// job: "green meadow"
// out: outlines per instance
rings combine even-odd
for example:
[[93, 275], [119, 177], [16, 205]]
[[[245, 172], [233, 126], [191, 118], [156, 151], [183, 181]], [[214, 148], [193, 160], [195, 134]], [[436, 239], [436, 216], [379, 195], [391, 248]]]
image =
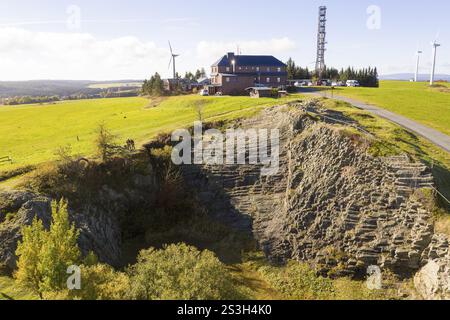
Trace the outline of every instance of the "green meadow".
[[[203, 97], [192, 95], [149, 100], [141, 97], [70, 101], [53, 104], [13, 106], [0, 106], [0, 157], [9, 156], [13, 158], [14, 164], [0, 163], [0, 173], [29, 165], [34, 165], [54, 159], [56, 151], [61, 147], [70, 146], [73, 153], [89, 156], [94, 153], [94, 143], [99, 125], [103, 124], [123, 141], [133, 139], [139, 144], [145, 143], [158, 134], [164, 132], [171, 132], [176, 129], [192, 126], [193, 122], [199, 119], [199, 110], [204, 121], [211, 121], [238, 118], [254, 114], [265, 107], [282, 103], [287, 100], [261, 99], [254, 99], [247, 97]], [[295, 95], [285, 99], [299, 99]]]
[[337, 94], [358, 100], [366, 103], [373, 104], [416, 121], [450, 135], [450, 83], [438, 83], [436, 87], [430, 88], [428, 83], [422, 82], [417, 83], [402, 81], [380, 81], [380, 88], [336, 88]]

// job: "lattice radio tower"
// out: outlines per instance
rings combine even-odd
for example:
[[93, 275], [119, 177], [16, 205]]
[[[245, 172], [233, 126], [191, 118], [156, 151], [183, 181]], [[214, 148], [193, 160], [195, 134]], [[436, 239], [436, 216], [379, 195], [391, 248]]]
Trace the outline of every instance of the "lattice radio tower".
[[320, 81], [322, 78], [323, 73], [326, 67], [325, 63], [326, 39], [326, 19], [327, 7], [322, 5], [319, 9], [319, 20], [318, 33], [317, 54], [316, 67], [315, 69]]

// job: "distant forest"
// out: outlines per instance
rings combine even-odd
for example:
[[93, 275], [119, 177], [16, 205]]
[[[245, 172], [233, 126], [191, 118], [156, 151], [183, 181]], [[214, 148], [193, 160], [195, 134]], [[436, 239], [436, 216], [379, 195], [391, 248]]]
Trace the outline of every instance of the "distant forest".
[[[136, 90], [126, 86], [123, 88], [100, 88], [90, 87], [91, 85], [100, 84], [108, 84], [109, 82], [81, 81], [50, 80], [38, 80], [34, 81], [18, 81], [0, 82], [0, 104], [9, 105], [14, 105], [36, 103], [46, 103], [64, 100], [87, 99], [137, 96], [140, 92], [140, 88]], [[122, 83], [129, 83], [130, 79], [125, 81], [117, 81], [111, 82], [118, 85]]]
[[[339, 70], [334, 68], [329, 68], [327, 67], [322, 76], [323, 79], [329, 79], [335, 81], [340, 81], [345, 82], [348, 80], [357, 80], [361, 86], [368, 87], [379, 87], [379, 77], [377, 68], [370, 67], [361, 69], [355, 69], [352, 67], [348, 67], [347, 69], [343, 69]], [[286, 64], [287, 64], [288, 79], [292, 80], [295, 79], [317, 79], [317, 75], [315, 71], [304, 68], [297, 66], [293, 59], [291, 57]]]

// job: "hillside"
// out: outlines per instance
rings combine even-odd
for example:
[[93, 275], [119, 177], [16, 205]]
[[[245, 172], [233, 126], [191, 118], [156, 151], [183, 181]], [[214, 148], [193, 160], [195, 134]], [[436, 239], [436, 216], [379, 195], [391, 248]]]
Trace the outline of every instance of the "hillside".
[[[161, 132], [170, 132], [181, 127], [190, 126], [199, 117], [198, 112], [200, 108], [204, 120], [209, 121], [224, 119], [233, 119], [246, 115], [250, 115], [266, 106], [281, 102], [273, 99], [263, 99], [257, 100], [245, 97], [225, 97], [221, 98], [192, 96], [156, 99], [150, 101], [145, 98], [125, 98], [69, 101], [55, 104], [39, 105], [27, 105], [12, 107], [0, 107], [0, 156], [10, 156], [15, 160], [13, 164], [0, 163], [0, 172], [10, 170], [29, 165], [35, 165], [55, 158], [55, 152], [61, 147], [65, 147], [69, 145], [74, 153], [89, 155], [93, 153], [93, 141], [100, 123], [105, 123], [109, 129], [120, 137], [123, 143], [130, 138], [139, 143], [144, 143]], [[297, 98], [293, 96], [287, 99]]]
[[336, 94], [359, 100], [365, 103], [374, 104], [393, 112], [407, 117], [425, 125], [438, 130], [450, 136], [450, 83], [438, 83], [435, 88], [430, 88], [428, 83], [423, 82], [415, 83], [400, 81], [381, 81], [380, 88], [336, 88]]
[[[135, 264], [138, 251], [152, 247], [163, 250], [165, 244], [183, 243], [213, 252], [230, 272], [232, 285], [238, 289], [238, 298], [257, 299], [394, 299], [419, 297], [412, 288], [413, 276], [432, 258], [446, 266], [444, 226], [449, 218], [436, 206], [430, 184], [442, 189], [450, 174], [450, 159], [448, 154], [393, 124], [343, 103], [325, 99], [305, 101], [303, 97], [294, 95], [284, 100], [193, 96], [149, 100], [141, 98], [65, 102], [57, 105], [10, 107], [3, 109], [10, 122], [0, 118], [18, 138], [8, 145], [20, 156], [21, 162], [2, 166], [5, 172], [24, 165], [44, 163], [56, 158], [58, 162], [45, 164], [18, 181], [6, 181], [0, 184], [9, 186], [0, 192], [0, 265], [10, 273], [15, 267], [15, 246], [20, 236], [20, 228], [38, 215], [48, 227], [51, 199], [64, 197], [69, 200], [72, 220], [80, 230], [79, 246], [83, 254], [93, 251], [101, 262], [113, 266], [122, 276], [133, 276], [123, 267]], [[200, 116], [221, 131], [226, 126], [246, 128], [279, 128], [281, 132], [280, 173], [269, 178], [261, 177], [259, 166], [190, 166], [179, 168], [170, 166], [170, 144], [164, 136], [152, 141], [158, 133], [168, 133], [177, 128], [191, 126]], [[97, 126], [102, 121], [118, 136], [118, 143], [132, 137], [146, 147], [133, 154], [105, 162], [93, 157]], [[390, 271], [382, 290], [370, 291], [361, 279], [367, 267], [374, 263]], [[0, 280], [0, 293], [13, 298], [33, 297], [29, 292], [11, 290], [15, 282], [3, 276]], [[59, 158], [51, 151], [68, 144], [76, 146], [69, 157]], [[79, 162], [77, 154], [87, 157], [87, 161]], [[171, 262], [164, 262], [164, 268], [172, 268]], [[26, 123], [28, 132], [20, 133]], [[263, 247], [264, 254], [256, 250]], [[174, 292], [169, 297], [178, 297]]]
[[36, 80], [32, 81], [0, 81], [0, 98], [14, 97], [19, 96], [57, 96], [61, 97], [75, 95], [92, 95], [100, 93], [104, 89], [120, 87], [127, 87], [132, 84], [134, 86], [139, 86], [139, 81], [130, 80], [114, 81], [107, 81], [103, 82], [99, 81], [93, 81], [83, 80], [79, 81], [71, 80]]

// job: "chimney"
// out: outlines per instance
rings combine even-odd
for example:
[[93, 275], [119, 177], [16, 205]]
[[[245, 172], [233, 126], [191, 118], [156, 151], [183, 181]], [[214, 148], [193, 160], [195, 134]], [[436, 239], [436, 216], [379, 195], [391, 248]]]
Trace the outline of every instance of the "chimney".
[[227, 53], [228, 59], [230, 62], [230, 64], [232, 60], [235, 59], [235, 54], [232, 52], [230, 52], [228, 54]]

